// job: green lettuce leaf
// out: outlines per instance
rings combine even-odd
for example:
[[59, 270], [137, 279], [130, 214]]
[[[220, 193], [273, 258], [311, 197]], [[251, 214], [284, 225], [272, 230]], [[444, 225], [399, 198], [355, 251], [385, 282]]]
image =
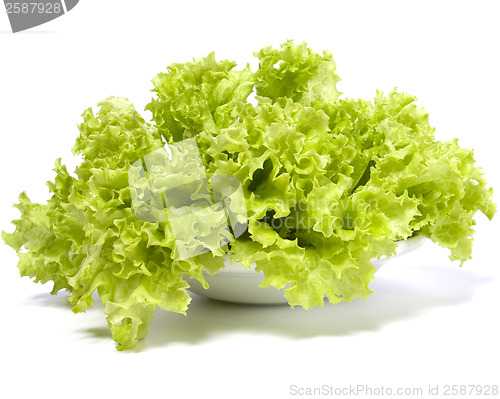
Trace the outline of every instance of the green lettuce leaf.
[[207, 287], [201, 270], [216, 272], [223, 264], [222, 258], [209, 253], [179, 262], [173, 259], [174, 240], [168, 223], [150, 223], [138, 220], [132, 208], [127, 171], [138, 158], [164, 146], [157, 130], [145, 122], [126, 99], [110, 98], [101, 102], [97, 117], [89, 108], [83, 115], [84, 122], [79, 126], [81, 132], [73, 151], [83, 155], [83, 162], [76, 170], [77, 177], [71, 177], [58, 159], [55, 170], [56, 180], [48, 183], [52, 196], [45, 205], [35, 204], [23, 193], [17, 206], [22, 213], [22, 218], [14, 222], [17, 230], [12, 234], [3, 233], [4, 241], [18, 251], [20, 259], [18, 267], [22, 275], [34, 278], [36, 282], [54, 281], [53, 295], [63, 288], [72, 294], [69, 299], [74, 312], [85, 312], [93, 303], [92, 294], [96, 291], [104, 305], [109, 327], [120, 350], [134, 348], [137, 341], [145, 337], [156, 308], [185, 314], [190, 298], [186, 291], [186, 275], [195, 278]]

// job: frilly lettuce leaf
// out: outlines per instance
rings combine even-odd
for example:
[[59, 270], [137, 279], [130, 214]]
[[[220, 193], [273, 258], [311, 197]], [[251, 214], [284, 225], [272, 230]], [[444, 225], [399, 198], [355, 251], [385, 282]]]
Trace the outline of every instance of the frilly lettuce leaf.
[[304, 43], [296, 45], [290, 40], [281, 45], [279, 50], [272, 47], [266, 47], [253, 54], [260, 60], [258, 72], [256, 73], [257, 81], [256, 92], [259, 96], [266, 97], [274, 101], [280, 98], [288, 98], [307, 105], [318, 106], [337, 100], [341, 93], [336, 88], [336, 83], [341, 80], [335, 73], [336, 65], [330, 52], [326, 51], [321, 55], [313, 51]]
[[17, 250], [20, 258], [18, 267], [22, 275], [32, 277], [37, 282], [54, 281], [53, 294], [64, 288], [71, 293], [69, 300], [75, 312], [85, 312], [93, 303], [92, 295], [96, 290], [104, 305], [109, 327], [119, 349], [129, 349], [135, 347], [137, 340], [144, 338], [156, 308], [185, 314], [190, 298], [186, 291], [186, 276], [197, 278], [202, 284], [207, 285], [202, 275], [202, 269], [215, 273], [223, 264], [223, 259], [208, 253], [183, 261], [173, 260], [174, 241], [168, 224], [143, 222], [137, 219], [132, 209], [127, 174], [128, 169], [138, 158], [163, 146], [157, 130], [145, 122], [126, 99], [110, 98], [100, 103], [100, 110], [96, 116], [89, 108], [83, 115], [84, 122], [79, 126], [80, 135], [74, 148], [75, 153], [82, 154], [83, 162], [76, 170], [76, 178], [69, 174], [59, 159], [55, 166], [56, 180], [48, 183], [52, 196], [45, 205], [33, 204], [24, 192], [17, 206], [22, 213], [22, 218], [14, 222], [17, 230], [12, 234], [3, 233], [4, 241]]
[[[450, 259], [464, 262], [471, 256], [474, 215], [479, 210], [491, 219], [496, 211], [488, 185], [470, 150], [459, 147], [457, 140], [446, 142], [436, 140], [426, 112], [415, 104], [416, 98], [403, 92], [377, 93], [373, 100], [339, 99], [333, 56], [328, 52], [319, 55], [304, 45], [287, 41], [278, 50], [268, 46], [256, 53], [260, 66], [254, 74], [249, 67], [235, 71], [236, 62], [216, 60], [214, 54], [183, 64], [174, 64], [153, 79], [155, 98], [145, 107], [152, 112], [152, 124], [146, 122], [127, 99], [111, 98], [101, 102], [96, 116], [90, 108], [85, 111], [74, 151], [84, 158], [72, 177], [58, 159], [54, 181], [48, 183], [52, 196], [45, 205], [32, 203], [24, 192], [16, 205], [22, 213], [13, 234], [3, 233], [4, 241], [18, 252], [20, 273], [40, 282], [54, 281], [53, 294], [64, 288], [76, 313], [90, 308], [95, 290], [104, 304], [110, 330], [120, 349], [131, 349], [145, 336], [156, 307], [184, 314], [190, 302], [188, 278], [195, 278], [207, 288], [202, 272], [216, 273], [223, 267], [225, 253], [246, 267], [255, 262], [257, 271], [265, 273], [262, 285], [283, 289], [290, 305], [310, 308], [323, 305], [325, 297], [332, 303], [368, 297], [375, 269], [371, 260], [395, 254], [396, 243], [418, 233], [451, 250]], [[221, 175], [235, 176], [242, 185], [248, 216], [248, 231], [222, 249], [183, 260], [175, 260], [175, 240], [169, 222], [140, 221], [133, 209], [127, 174], [135, 162], [165, 145], [195, 137], [208, 176]], [[251, 92], [256, 92], [256, 106], [246, 100]], [[194, 226], [184, 225], [187, 232]]]
[[153, 80], [154, 92], [158, 95], [145, 107], [153, 113], [153, 120], [160, 133], [170, 142], [193, 136], [203, 130], [217, 133], [221, 126], [230, 123], [236, 116], [227, 121], [223, 120], [236, 102], [244, 102], [252, 91], [254, 84], [254, 76], [248, 65], [243, 71], [232, 71], [237, 63], [229, 61], [218, 62], [213, 52], [206, 57], [183, 64], [177, 63], [170, 65], [167, 73], [159, 73]]

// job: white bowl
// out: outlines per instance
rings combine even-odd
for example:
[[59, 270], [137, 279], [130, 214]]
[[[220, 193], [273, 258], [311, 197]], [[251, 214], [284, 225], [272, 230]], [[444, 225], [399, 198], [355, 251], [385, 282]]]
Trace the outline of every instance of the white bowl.
[[[240, 263], [230, 264], [228, 256], [225, 263], [225, 267], [219, 271], [216, 275], [212, 276], [204, 271], [204, 276], [209, 285], [209, 289], [204, 289], [198, 281], [194, 279], [187, 280], [190, 285], [189, 291], [202, 296], [213, 299], [228, 302], [250, 304], [287, 304], [287, 300], [284, 296], [284, 289], [279, 290], [273, 287], [258, 287], [264, 280], [264, 274], [261, 272], [255, 272], [255, 263], [251, 264], [251, 269], [244, 268]], [[390, 259], [410, 252], [423, 245], [424, 241], [424, 237], [417, 235], [406, 240], [398, 242], [397, 252]], [[373, 261], [374, 266], [378, 268], [387, 261], [385, 259]]]

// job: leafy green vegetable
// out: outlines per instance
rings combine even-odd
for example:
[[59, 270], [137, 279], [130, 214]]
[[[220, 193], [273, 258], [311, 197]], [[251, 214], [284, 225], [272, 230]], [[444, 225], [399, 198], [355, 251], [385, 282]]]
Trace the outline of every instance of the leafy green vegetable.
[[[3, 233], [4, 241], [18, 252], [20, 273], [40, 282], [54, 281], [53, 293], [66, 289], [75, 312], [83, 312], [93, 304], [92, 294], [96, 291], [104, 304], [109, 326], [119, 349], [131, 349], [145, 336], [156, 307], [185, 314], [190, 301], [187, 278], [195, 278], [208, 288], [201, 272], [217, 273], [223, 265], [224, 253], [248, 267], [253, 261], [266, 277], [262, 286], [283, 287], [290, 306], [321, 307], [325, 297], [332, 303], [368, 297], [375, 269], [370, 260], [394, 254], [397, 241], [419, 233], [451, 250], [450, 259], [465, 262], [471, 255], [474, 214], [479, 210], [491, 219], [496, 211], [480, 167], [476, 166], [472, 151], [459, 147], [456, 140], [449, 142], [436, 141], [426, 113], [415, 105], [415, 98], [402, 92], [378, 93], [372, 101], [339, 98], [334, 60], [329, 52], [319, 55], [306, 46], [287, 41], [279, 49], [265, 48], [255, 54], [261, 62], [255, 74], [247, 67], [237, 72], [235, 62], [217, 61], [213, 55], [184, 64], [174, 64], [153, 79], [156, 96], [147, 107], [154, 117], [148, 124], [125, 98], [109, 98], [99, 103], [100, 109], [95, 116], [91, 108], [85, 111], [74, 151], [84, 157], [73, 178], [58, 159], [55, 169], [56, 179], [48, 183], [52, 196], [46, 205], [32, 203], [24, 192], [17, 206], [22, 214], [12, 234]], [[169, 221], [147, 222], [135, 216], [127, 174], [134, 163], [164, 145], [195, 137], [207, 175], [232, 175], [241, 182], [248, 214], [248, 230], [241, 237], [219, 249], [183, 260], [175, 258], [175, 241]], [[255, 91], [257, 106], [246, 100]]]

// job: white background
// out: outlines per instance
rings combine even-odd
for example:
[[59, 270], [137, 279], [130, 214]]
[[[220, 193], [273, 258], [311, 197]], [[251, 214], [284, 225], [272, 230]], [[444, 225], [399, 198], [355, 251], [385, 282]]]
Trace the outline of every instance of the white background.
[[[0, 397], [79, 397], [234, 398], [289, 398], [291, 384], [300, 387], [366, 385], [373, 387], [433, 387], [438, 383], [442, 394], [445, 384], [500, 384], [500, 360], [498, 231], [500, 214], [490, 223], [479, 213], [473, 258], [461, 268], [447, 259], [448, 252], [429, 244], [410, 255], [389, 262], [378, 273], [372, 287], [377, 291], [367, 300], [307, 311], [282, 307], [253, 307], [213, 302], [195, 297], [186, 317], [157, 311], [147, 340], [130, 352], [116, 352], [99, 304], [85, 314], [73, 315], [64, 295], [50, 296], [50, 286], [41, 286], [19, 277], [15, 252], [0, 243]], [[315, 51], [330, 50], [334, 55], [342, 81], [338, 88], [349, 97], [372, 97], [378, 89], [388, 91], [395, 87], [416, 95], [429, 114], [438, 139], [460, 138], [460, 145], [473, 148], [491, 186], [498, 189], [500, 82], [498, 2], [462, 2], [254, 1], [249, 2], [84, 0], [65, 16], [23, 33], [11, 34], [6, 14], [0, 13], [0, 168], [1, 172], [0, 229], [13, 231], [9, 222], [19, 215], [11, 206], [24, 189], [33, 201], [45, 201], [49, 194], [44, 182], [53, 178], [54, 160], [59, 157], [73, 169], [76, 161], [71, 154], [83, 110], [110, 95], [129, 97], [141, 111], [152, 96], [150, 79], [173, 62], [185, 62], [215, 51], [218, 59], [232, 59], [256, 67], [251, 53], [266, 45], [277, 46], [288, 38], [307, 42]]]

